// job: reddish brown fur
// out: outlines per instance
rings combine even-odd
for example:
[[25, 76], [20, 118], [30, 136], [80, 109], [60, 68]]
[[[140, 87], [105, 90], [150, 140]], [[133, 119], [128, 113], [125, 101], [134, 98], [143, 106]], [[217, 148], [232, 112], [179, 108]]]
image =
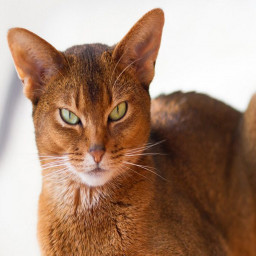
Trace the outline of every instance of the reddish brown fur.
[[[113, 177], [103, 186], [89, 187], [73, 176], [68, 176], [60, 181], [44, 178], [39, 204], [38, 234], [42, 255], [165, 255], [214, 255], [251, 256], [256, 255], [256, 176], [255, 172], [256, 136], [255, 118], [256, 108], [255, 96], [244, 115], [220, 102], [202, 94], [177, 92], [168, 96], [161, 96], [150, 103], [148, 88], [154, 74], [154, 65], [160, 44], [163, 21], [163, 12], [157, 8], [144, 16], [118, 45], [113, 47], [98, 44], [72, 47], [64, 53], [60, 53], [32, 33], [22, 29], [11, 30], [8, 37], [10, 46], [18, 72], [24, 83], [26, 94], [33, 102], [33, 114], [39, 155], [67, 155], [72, 166], [76, 167], [79, 173], [79, 165], [92, 145], [104, 145], [106, 149], [105, 155], [111, 163], [108, 171], [115, 170]], [[165, 140], [145, 151], [145, 155], [137, 155], [130, 159], [131, 163], [154, 167], [157, 169], [146, 169], [131, 165], [129, 169], [125, 169], [123, 162], [128, 159], [125, 153], [148, 142], [157, 142]], [[34, 70], [33, 58], [28, 58], [26, 71], [22, 69], [24, 63], [22, 58], [28, 47], [18, 48], [20, 38], [26, 38], [33, 49], [33, 39], [44, 51], [33, 50], [33, 56], [41, 61], [39, 66]], [[128, 110], [126, 116], [120, 121], [116, 123], [108, 121], [109, 112], [121, 101], [128, 101]], [[83, 124], [71, 127], [62, 123], [59, 114], [59, 108], [67, 108], [79, 116]], [[43, 170], [43, 175], [54, 173], [55, 167]], [[38, 88], [42, 89], [39, 94], [32, 94]], [[50, 160], [43, 160], [41, 164], [47, 164]], [[33, 70], [38, 76], [31, 75]]]

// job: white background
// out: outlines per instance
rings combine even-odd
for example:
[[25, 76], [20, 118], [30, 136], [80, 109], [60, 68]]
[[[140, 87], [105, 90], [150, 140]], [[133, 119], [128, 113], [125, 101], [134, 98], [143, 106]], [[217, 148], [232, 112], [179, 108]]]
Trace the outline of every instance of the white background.
[[[12, 123], [8, 126], [7, 141], [0, 162], [0, 256], [32, 256], [39, 255], [36, 237], [37, 202], [41, 184], [39, 167], [34, 140], [30, 102], [24, 97], [18, 97], [10, 103], [15, 105], [15, 111], [9, 114], [5, 106], [13, 74], [12, 60], [6, 42], [6, 35], [8, 28], [17, 26], [26, 28], [36, 33], [51, 43], [59, 50], [63, 50], [71, 45], [96, 42], [100, 42], [112, 45], [120, 40], [134, 23], [145, 13], [155, 7], [161, 7], [165, 11], [166, 19], [161, 47], [156, 67], [156, 75], [151, 87], [152, 97], [163, 92], [168, 93], [177, 90], [189, 91], [194, 90], [206, 93], [225, 102], [242, 111], [246, 108], [248, 102], [256, 87], [256, 0], [188, 0], [144, 1], [134, 0], [122, 1], [114, 0], [102, 1], [46, 0], [42, 1], [36, 0], [9, 1], [0, 0], [0, 122], [7, 122], [7, 118]], [[17, 84], [20, 88], [21, 95], [21, 84]]]

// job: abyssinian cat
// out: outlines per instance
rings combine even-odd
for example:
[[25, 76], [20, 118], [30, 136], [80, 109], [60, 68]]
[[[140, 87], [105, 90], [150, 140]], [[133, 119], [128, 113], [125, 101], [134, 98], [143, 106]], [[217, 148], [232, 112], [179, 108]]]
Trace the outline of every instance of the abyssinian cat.
[[154, 75], [154, 68], [160, 44], [164, 18], [162, 9], [154, 9], [143, 16], [120, 42], [112, 47], [101, 44], [94, 44], [75, 46], [61, 52], [33, 33], [21, 28], [12, 28], [8, 34], [8, 41], [18, 74], [24, 85], [24, 93], [32, 102], [36, 141], [42, 168], [43, 184], [39, 204], [38, 237], [42, 255], [48, 256], [79, 255], [191, 255], [196, 256], [225, 255], [248, 256], [256, 255], [256, 161], [255, 157], [256, 151], [256, 96], [252, 101], [245, 115], [220, 102], [202, 94], [180, 92], [150, 100], [149, 85]]

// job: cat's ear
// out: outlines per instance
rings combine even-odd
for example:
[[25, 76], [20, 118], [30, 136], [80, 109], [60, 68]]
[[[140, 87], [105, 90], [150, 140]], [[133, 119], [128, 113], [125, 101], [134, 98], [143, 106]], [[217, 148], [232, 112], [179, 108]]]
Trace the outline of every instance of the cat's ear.
[[154, 76], [154, 69], [155, 63], [160, 45], [163, 26], [164, 24], [164, 12], [160, 9], [154, 9], [147, 13], [136, 23], [122, 40], [115, 47], [112, 55], [114, 59], [123, 70], [133, 70], [135, 74], [138, 79], [144, 86], [148, 86], [152, 80]]
[[10, 50], [12, 54], [17, 72], [21, 80], [24, 85], [24, 94], [34, 103], [36, 103], [44, 91], [44, 87], [47, 82], [55, 75], [60, 71], [64, 64], [64, 59], [63, 55], [47, 42], [38, 36], [31, 32], [25, 29], [21, 28], [13, 28], [8, 31], [8, 42]]

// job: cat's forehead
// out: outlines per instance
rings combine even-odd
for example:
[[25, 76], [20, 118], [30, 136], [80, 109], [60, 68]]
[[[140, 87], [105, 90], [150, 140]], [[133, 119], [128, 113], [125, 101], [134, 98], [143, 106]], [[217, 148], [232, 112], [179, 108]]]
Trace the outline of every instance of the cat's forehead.
[[123, 98], [123, 96], [136, 90], [130, 80], [122, 70], [118, 70], [116, 63], [114, 63], [111, 57], [112, 48], [101, 44], [89, 44], [72, 47], [63, 53], [66, 55], [68, 66], [67, 68], [68, 72], [65, 83], [65, 90], [69, 90], [73, 94], [77, 101], [82, 99], [88, 103], [96, 104], [100, 102], [102, 104], [111, 102], [114, 97], [114, 100], [119, 100]]
[[[74, 46], [68, 49], [64, 52], [67, 62], [67, 67], [75, 76], [79, 78], [79, 77], [83, 79], [84, 77], [91, 78], [92, 81], [94, 78], [99, 79], [99, 77], [95, 77], [93, 76], [102, 75], [106, 70], [105, 61], [103, 56], [109, 55], [111, 48], [106, 45], [100, 44], [87, 44], [83, 45]], [[110, 64], [112, 63], [107, 63]]]
[[84, 100], [88, 103], [96, 104], [97, 102], [101, 101], [105, 98], [107, 99], [111, 99], [111, 95], [110, 90], [111, 84], [107, 83], [108, 71], [102, 57], [102, 55], [110, 48], [105, 45], [98, 44], [88, 45], [75, 46], [67, 50], [65, 53], [68, 64], [67, 70], [68, 74], [67, 78], [65, 82], [65, 89], [71, 92], [77, 103]]

